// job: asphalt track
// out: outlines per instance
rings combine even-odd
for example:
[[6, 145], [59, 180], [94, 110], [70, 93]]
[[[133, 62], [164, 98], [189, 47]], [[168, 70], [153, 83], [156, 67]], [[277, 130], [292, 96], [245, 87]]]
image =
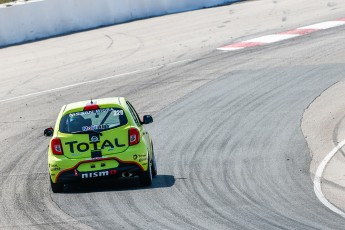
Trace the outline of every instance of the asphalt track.
[[[246, 18], [257, 25], [239, 26], [235, 38], [261, 35], [309, 24], [344, 17], [345, 3], [321, 1], [288, 1], [254, 1], [240, 4], [151, 19], [4, 49], [0, 50], [1, 100], [9, 99], [0, 103], [1, 128], [0, 139], [0, 186], [1, 190], [0, 228], [43, 229], [255, 229], [343, 229], [345, 220], [322, 205], [315, 196], [309, 171], [310, 159], [309, 150], [300, 127], [304, 110], [326, 89], [345, 78], [344, 26], [275, 44], [227, 53], [219, 52], [214, 49], [230, 42], [226, 26], [238, 17]], [[53, 123], [62, 104], [89, 98], [127, 96], [142, 114], [150, 113], [154, 114], [154, 123], [148, 127], [154, 140], [159, 172], [151, 188], [139, 188], [137, 180], [122, 180], [109, 183], [91, 183], [66, 187], [65, 194], [54, 194], [49, 190], [46, 153], [48, 140], [42, 136], [42, 130]], [[139, 72], [122, 75], [94, 83], [33, 95], [28, 94], [95, 79], [135, 71]], [[109, 44], [93, 38], [108, 33], [115, 40], [123, 31], [128, 30], [123, 41], [117, 41], [112, 49], [107, 49]], [[274, 23], [273, 17], [282, 10], [284, 19]], [[299, 11], [308, 11], [302, 19]], [[251, 13], [245, 13], [244, 8], [252, 8]], [[249, 27], [258, 29], [241, 33]], [[167, 30], [160, 22], [171, 26]], [[190, 38], [192, 29], [197, 36]], [[10, 98], [26, 95], [18, 100]], [[295, 2], [301, 3], [297, 10]]]

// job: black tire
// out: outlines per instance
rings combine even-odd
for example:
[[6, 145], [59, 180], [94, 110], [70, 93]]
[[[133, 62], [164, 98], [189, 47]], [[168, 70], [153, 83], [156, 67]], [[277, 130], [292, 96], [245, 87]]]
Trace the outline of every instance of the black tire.
[[54, 194], [55, 193], [62, 193], [64, 190], [64, 184], [62, 183], [53, 183], [51, 179], [50, 180], [51, 188]]
[[141, 186], [150, 186], [152, 183], [152, 164], [149, 158], [148, 163], [149, 161], [149, 165], [146, 171], [141, 172], [140, 176], [139, 177]]
[[152, 175], [154, 178], [157, 174], [157, 165], [155, 157], [154, 152], [152, 152], [152, 164], [151, 165]]

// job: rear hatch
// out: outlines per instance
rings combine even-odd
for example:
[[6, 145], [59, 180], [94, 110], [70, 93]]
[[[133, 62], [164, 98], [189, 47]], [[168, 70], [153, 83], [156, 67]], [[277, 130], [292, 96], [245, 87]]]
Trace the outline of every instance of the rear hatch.
[[60, 121], [59, 137], [61, 141], [63, 152], [65, 156], [72, 159], [89, 158], [95, 158], [120, 153], [125, 151], [128, 147], [128, 133], [129, 125], [124, 111], [120, 108], [107, 108], [103, 109], [99, 109], [87, 111], [76, 112], [65, 114]]

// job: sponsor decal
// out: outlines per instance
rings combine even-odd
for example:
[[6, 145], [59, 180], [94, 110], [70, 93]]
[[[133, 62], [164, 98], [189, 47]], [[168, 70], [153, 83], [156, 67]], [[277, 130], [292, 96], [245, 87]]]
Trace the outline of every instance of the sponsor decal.
[[146, 154], [144, 155], [139, 155], [139, 162], [143, 162], [143, 161], [147, 160], [147, 158]]
[[88, 126], [84, 126], [82, 127], [82, 131], [89, 131], [98, 130], [102, 130], [109, 129], [109, 125], [103, 124], [101, 125], [96, 125]]
[[140, 158], [139, 161], [140, 162], [146, 161], [147, 160], [146, 156], [145, 158]]
[[103, 159], [103, 157], [101, 156], [99, 157], [94, 157], [89, 159], [95, 160], [96, 158], [96, 160], [99, 159]]
[[96, 142], [100, 140], [99, 139], [97, 136], [92, 136], [91, 139], [92, 142]]
[[76, 152], [78, 153], [73, 153], [71, 154], [74, 158], [75, 157], [82, 155], [82, 153], [80, 152]]
[[93, 126], [83, 126], [82, 129], [82, 131], [88, 131], [93, 130], [92, 127]]
[[123, 147], [127, 146], [124, 144], [120, 144], [118, 139], [116, 137], [113, 142], [109, 141], [110, 140], [105, 140], [101, 143], [102, 142], [90, 142], [88, 143], [84, 142], [78, 143], [80, 142], [76, 141], [65, 142], [65, 145], [69, 147], [69, 151], [73, 154], [76, 150], [81, 153], [86, 152], [89, 150], [91, 145], [93, 148], [93, 150], [102, 150], [108, 148], [114, 149], [116, 147]]
[[49, 166], [50, 170], [53, 171], [60, 171], [61, 169], [58, 165], [54, 164], [50, 165]]
[[130, 142], [135, 142], [137, 137], [135, 136], [137, 135], [131, 135], [130, 138]]
[[139, 162], [143, 162], [143, 161], [147, 160], [147, 158], [146, 154], [141, 155], [143, 154], [141, 154], [137, 155], [136, 153], [134, 156], [133, 154], [133, 159], [136, 160], [138, 159]]
[[49, 169], [52, 171], [60, 171], [62, 169], [58, 167], [53, 167]]
[[107, 176], [114, 175], [116, 174], [116, 170], [114, 169], [115, 170], [110, 170], [94, 172], [90, 172], [82, 173], [80, 174], [82, 179], [87, 179], [92, 178], [103, 177]]
[[116, 116], [117, 114], [117, 116], [122, 115], [124, 114], [123, 110], [114, 108], [104, 108], [106, 109], [101, 109], [85, 111], [77, 112], [69, 114], [70, 117], [78, 116], [81, 115], [81, 116], [86, 115], [95, 114], [106, 113], [110, 111], [114, 111], [114, 115]]

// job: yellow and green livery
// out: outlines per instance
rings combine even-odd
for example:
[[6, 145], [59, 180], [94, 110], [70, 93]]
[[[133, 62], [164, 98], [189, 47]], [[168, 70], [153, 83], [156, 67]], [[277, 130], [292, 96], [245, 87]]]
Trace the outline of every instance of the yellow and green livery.
[[156, 162], [151, 139], [143, 125], [152, 123], [153, 119], [150, 115], [146, 115], [141, 119], [134, 108], [129, 101], [122, 97], [116, 97], [71, 103], [63, 106], [58, 116], [55, 127], [46, 129], [43, 133], [47, 136], [52, 136], [48, 151], [48, 164], [50, 176], [51, 187], [53, 192], [63, 192], [65, 183], [72, 183], [78, 181], [110, 177], [126, 177], [139, 176], [140, 183], [144, 186], [148, 186], [152, 184], [152, 179], [157, 173]]

